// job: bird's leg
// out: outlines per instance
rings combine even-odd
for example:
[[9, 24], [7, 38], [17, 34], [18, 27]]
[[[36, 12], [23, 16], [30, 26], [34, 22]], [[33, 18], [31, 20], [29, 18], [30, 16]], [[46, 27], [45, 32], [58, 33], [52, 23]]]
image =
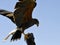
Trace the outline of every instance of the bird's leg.
[[21, 34], [26, 35], [24, 32]]
[[17, 30], [21, 31], [21, 32], [24, 36], [25, 34], [22, 27], [20, 28], [17, 27]]
[[24, 38], [25, 40], [29, 38], [27, 33], [26, 35], [25, 33]]

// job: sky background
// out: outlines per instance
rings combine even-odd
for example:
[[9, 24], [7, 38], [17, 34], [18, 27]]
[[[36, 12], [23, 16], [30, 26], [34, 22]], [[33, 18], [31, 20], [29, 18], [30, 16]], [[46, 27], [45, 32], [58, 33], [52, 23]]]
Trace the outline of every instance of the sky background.
[[[33, 14], [33, 18], [37, 18], [38, 19], [40, 23], [39, 22], [39, 27], [38, 27], [35, 25], [27, 29], [26, 29], [25, 33], [31, 32], [30, 33], [32, 32], [34, 34], [36, 45], [60, 45], [60, 0], [37, 0], [36, 3], [37, 1], [37, 5], [35, 9], [34, 10], [32, 16]], [[11, 35], [7, 41], [3, 41], [4, 37], [6, 37], [10, 31], [11, 31], [16, 28], [16, 25], [15, 24], [11, 22], [11, 20], [1, 15], [0, 16], [0, 45], [27, 45], [24, 39], [24, 36], [22, 35], [21, 39], [17, 41], [11, 42], [10, 41]], [[0, 9], [6, 9], [4, 10], [14, 11], [14, 7], [16, 3], [18, 0], [0, 0]]]

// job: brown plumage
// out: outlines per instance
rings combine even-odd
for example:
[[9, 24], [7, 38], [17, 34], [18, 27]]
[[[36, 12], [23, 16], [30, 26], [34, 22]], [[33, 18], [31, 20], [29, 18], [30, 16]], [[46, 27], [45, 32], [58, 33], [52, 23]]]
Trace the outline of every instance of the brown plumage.
[[32, 0], [29, 0], [25, 1], [17, 2], [16, 7], [15, 5], [16, 10], [14, 12], [15, 21], [17, 26], [21, 26], [21, 24], [23, 24], [27, 22], [32, 20], [32, 12], [36, 5], [36, 2], [32, 1], [34, 0], [30, 1]]
[[[4, 10], [1, 9], [0, 12], [0, 14], [7, 17], [12, 20], [15, 25], [16, 23], [17, 28], [18, 29], [10, 34], [11, 35], [12, 33], [12, 37], [11, 40], [16, 40], [21, 38], [21, 36], [22, 32], [24, 34], [25, 29], [26, 29], [34, 25], [35, 23], [38, 27], [39, 23], [40, 22], [36, 19], [32, 18], [32, 13], [34, 9], [36, 6], [36, 1], [32, 0], [22, 0], [18, 2], [17, 2], [15, 6], [15, 11], [13, 12], [11, 12]], [[18, 35], [18, 36], [17, 37], [17, 35]], [[9, 37], [9, 36], [8, 35], [8, 37]]]
[[[29, 26], [33, 26], [27, 23], [31, 22], [29, 23], [35, 22], [33, 24], [34, 26], [36, 19], [35, 21], [32, 17], [33, 8], [34, 9], [36, 5], [36, 2], [32, 0], [24, 0], [26, 1], [17, 2], [16, 6], [15, 7], [16, 10], [14, 12], [15, 22], [18, 28], [22, 28], [23, 29], [18, 31], [21, 31], [23, 34], [26, 27], [27, 28]], [[15, 37], [14, 39], [19, 39]], [[18, 33], [14, 34], [15, 35]], [[12, 37], [14, 37], [13, 35]], [[38, 21], [37, 22], [38, 24]], [[20, 33], [20, 34], [21, 34], [22, 33]], [[21, 38], [21, 37], [20, 36], [20, 38]], [[13, 40], [13, 39], [12, 38], [12, 40]]]

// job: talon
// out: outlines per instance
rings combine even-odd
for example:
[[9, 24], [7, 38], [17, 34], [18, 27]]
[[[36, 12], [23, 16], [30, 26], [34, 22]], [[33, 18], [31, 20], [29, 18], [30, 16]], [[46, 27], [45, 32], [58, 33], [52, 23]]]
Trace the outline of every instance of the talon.
[[25, 40], [29, 38], [28, 35], [29, 34], [25, 34], [24, 36]]

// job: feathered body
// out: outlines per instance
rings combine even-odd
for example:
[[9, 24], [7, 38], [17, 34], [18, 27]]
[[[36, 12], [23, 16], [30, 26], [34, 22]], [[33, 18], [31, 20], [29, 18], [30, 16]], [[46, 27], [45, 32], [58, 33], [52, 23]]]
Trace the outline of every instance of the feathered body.
[[26, 29], [34, 25], [35, 23], [38, 27], [39, 23], [40, 22], [36, 19], [32, 18], [32, 14], [33, 10], [36, 6], [36, 1], [32, 0], [20, 0], [22, 1], [18, 0], [20, 1], [16, 3], [15, 7], [15, 11], [13, 12], [8, 11], [4, 10], [1, 9], [0, 12], [0, 14], [9, 18], [10, 20], [11, 18], [11, 21], [15, 24], [16, 24], [17, 27], [16, 30], [14, 30], [10, 33], [9, 34], [5, 39], [5, 40], [8, 39], [8, 38], [11, 34], [12, 36], [11, 40], [16, 40], [21, 38], [21, 36], [22, 32], [25, 36], [24, 32], [25, 30]]

